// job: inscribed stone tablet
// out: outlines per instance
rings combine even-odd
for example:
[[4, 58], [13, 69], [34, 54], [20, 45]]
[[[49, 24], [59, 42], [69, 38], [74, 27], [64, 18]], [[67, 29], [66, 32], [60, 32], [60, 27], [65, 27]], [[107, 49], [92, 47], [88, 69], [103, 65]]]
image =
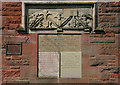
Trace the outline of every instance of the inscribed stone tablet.
[[61, 55], [61, 77], [64, 78], [81, 78], [81, 52], [62, 52]]
[[53, 78], [51, 77], [55, 78], [59, 77], [59, 54], [56, 52], [39, 52], [39, 76], [40, 78], [44, 78], [48, 77]]
[[80, 52], [81, 50], [81, 35], [39, 35], [39, 52]]

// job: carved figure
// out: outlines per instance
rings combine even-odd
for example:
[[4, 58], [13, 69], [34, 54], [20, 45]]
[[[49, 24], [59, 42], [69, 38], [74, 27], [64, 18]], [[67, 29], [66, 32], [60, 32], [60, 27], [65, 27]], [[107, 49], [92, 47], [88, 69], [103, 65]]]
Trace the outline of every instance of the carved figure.
[[[78, 10], [74, 11], [75, 12], [73, 15], [71, 14], [70, 16], [64, 16], [64, 12], [60, 13], [62, 12], [58, 12], [54, 11], [54, 8], [52, 11], [45, 9], [39, 12], [38, 11], [34, 13], [29, 16], [29, 28], [32, 29], [47, 29], [56, 28], [56, 29], [58, 28], [63, 29], [61, 28], [67, 29], [65, 28], [70, 29], [81, 29], [90, 28], [91, 30], [92, 26], [92, 15], [90, 14], [82, 14], [82, 17], [80, 14]], [[73, 10], [72, 12], [69, 8], [69, 11], [71, 11], [71, 13], [73, 13]]]

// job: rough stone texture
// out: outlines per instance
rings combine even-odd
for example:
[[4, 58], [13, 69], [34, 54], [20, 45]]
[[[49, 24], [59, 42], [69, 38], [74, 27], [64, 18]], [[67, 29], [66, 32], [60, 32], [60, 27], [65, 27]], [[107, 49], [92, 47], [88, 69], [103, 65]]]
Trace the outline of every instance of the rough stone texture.
[[[2, 13], [3, 25], [2, 30], [3, 34], [2, 39], [3, 44], [2, 45], [3, 52], [2, 53], [3, 69], [2, 73], [3, 77], [3, 82], [12, 82], [10, 81], [17, 82], [42, 83], [106, 83], [110, 82], [115, 83], [119, 83], [118, 79], [120, 78], [119, 71], [120, 68], [118, 67], [120, 64], [119, 59], [120, 61], [120, 49], [120, 45], [118, 44], [120, 39], [120, 34], [117, 34], [120, 32], [119, 28], [120, 22], [119, 24], [120, 17], [119, 10], [120, 2], [102, 2], [98, 3], [98, 25], [102, 27], [105, 31], [108, 34], [81, 34], [82, 38], [79, 37], [78, 39], [82, 39], [80, 41], [75, 38], [75, 40], [71, 38], [73, 37], [68, 36], [68, 42], [69, 46], [62, 47], [67, 48], [67, 49], [71, 47], [69, 43], [73, 44], [72, 41], [77, 42], [75, 41], [79, 41], [81, 43], [79, 51], [82, 51], [82, 78], [76, 79], [71, 79], [73, 78], [68, 79], [64, 79], [60, 78], [56, 79], [39, 79], [38, 76], [38, 66], [37, 68], [38, 62], [37, 64], [38, 55], [37, 53], [39, 49], [38, 48], [38, 44], [37, 40], [38, 38], [36, 33], [32, 34], [19, 34], [16, 30], [19, 24], [21, 24], [22, 11], [21, 10], [22, 3], [20, 2], [6, 2], [1, 4], [3, 5]], [[6, 56], [5, 52], [6, 50], [6, 44], [8, 43], [22, 43], [22, 55], [12, 55]], [[70, 49], [72, 50], [76, 49], [76, 46], [74, 49]], [[63, 41], [64, 40], [63, 38], [65, 37], [62, 37]]]
[[[118, 34], [114, 34], [116, 35], [110, 33], [110, 34], [101, 35], [97, 34], [85, 35], [82, 36], [82, 48], [84, 47], [84, 49], [82, 49], [82, 51], [85, 56], [86, 54], [88, 59], [89, 57], [89, 64], [88, 68], [90, 66], [91, 69], [94, 68], [94, 70], [97, 69], [98, 71], [96, 75], [98, 76], [94, 77], [90, 77], [89, 75], [89, 80], [90, 78], [89, 82], [91, 83], [95, 82], [93, 83], [97, 82], [95, 83], [105, 83], [112, 82], [116, 83], [120, 82], [118, 80], [118, 75], [117, 75], [114, 73], [119, 73], [118, 69], [115, 70], [115, 67], [118, 67], [118, 37], [117, 39]], [[91, 39], [97, 39], [95, 38], [99, 39], [97, 38], [104, 40], [107, 38], [107, 39], [110, 38], [108, 39], [113, 39], [115, 40], [114, 44], [113, 42], [101, 43], [102, 42], [94, 43], [88, 41], [91, 41]], [[92, 50], [96, 49], [96, 51], [91, 53], [91, 52], [84, 51], [88, 49]], [[115, 75], [117, 76], [114, 77], [114, 75]], [[93, 70], [89, 70], [91, 71]], [[111, 76], [112, 74], [113, 76]]]
[[9, 2], [11, 3], [6, 2], [4, 3], [2, 3], [2, 17], [3, 15], [2, 19], [3, 23], [2, 24], [2, 29], [10, 29], [8, 30], [18, 29], [16, 28], [20, 25], [18, 24], [21, 24], [21, 20], [22, 10], [22, 6], [21, 2]]
[[13, 69], [15, 70], [9, 69], [11, 70], [3, 70], [3, 76], [5, 80], [11, 80], [12, 82], [12, 78], [19, 77], [20, 77], [20, 70], [18, 69]]
[[120, 33], [119, 27], [120, 27], [119, 21], [120, 22], [119, 20], [120, 8], [119, 6], [120, 2], [104, 2], [106, 3], [102, 2], [99, 2], [98, 5], [98, 19], [99, 27], [100, 25], [103, 29], [104, 27], [105, 32], [110, 33]]

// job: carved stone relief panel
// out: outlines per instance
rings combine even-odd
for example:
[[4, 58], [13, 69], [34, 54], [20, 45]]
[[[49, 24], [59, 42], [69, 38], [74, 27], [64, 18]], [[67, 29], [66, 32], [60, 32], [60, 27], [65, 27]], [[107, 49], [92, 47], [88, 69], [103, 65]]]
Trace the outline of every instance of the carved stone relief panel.
[[83, 7], [75, 8], [71, 7], [73, 8], [62, 8], [54, 9], [56, 8], [46, 9], [29, 9], [28, 12], [29, 17], [28, 18], [28, 24], [29, 22], [28, 26], [30, 30], [34, 30], [47, 29], [55, 29], [59, 30], [57, 29], [67, 30], [76, 29], [83, 30], [88, 29], [90, 32], [92, 28], [93, 17], [92, 14], [92, 8], [90, 7]]

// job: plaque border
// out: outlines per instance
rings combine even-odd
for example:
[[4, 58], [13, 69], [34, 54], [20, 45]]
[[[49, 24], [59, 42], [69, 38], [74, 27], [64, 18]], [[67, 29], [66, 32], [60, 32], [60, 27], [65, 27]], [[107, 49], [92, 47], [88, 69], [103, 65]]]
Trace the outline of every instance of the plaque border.
[[[27, 17], [27, 11], [28, 13], [27, 9], [27, 5], [50, 5], [48, 6], [53, 5], [65, 5], [65, 6], [69, 5], [73, 6], [71, 5], [78, 5], [76, 6], [80, 5], [84, 5], [83, 4], [90, 6], [88, 5], [93, 5], [93, 9], [92, 7], [93, 11], [93, 22], [92, 27], [93, 27], [91, 32], [87, 33], [89, 32], [80, 32], [80, 31], [79, 29], [80, 34], [85, 34], [83, 33], [87, 34], [85, 33], [89, 34], [94, 33], [94, 31], [98, 25], [98, 18], [97, 20], [98, 16], [97, 12], [98, 13], [96, 6], [97, 8], [97, 1], [51, 1], [53, 2], [49, 1], [43, 1], [45, 2], [41, 1], [35, 1], [37, 2], [31, 1], [23, 1], [22, 4], [22, 25], [24, 29], [27, 34], [30, 33], [38, 33], [38, 31], [43, 31], [41, 30], [47, 31], [51, 31], [54, 29], [48, 29], [50, 30], [46, 29], [48, 30], [44, 29], [36, 30], [35, 32], [33, 29], [33, 32], [28, 31], [30, 30], [27, 25], [28, 25], [28, 19], [26, 19]], [[71, 32], [74, 30], [76, 29], [71, 29]], [[65, 30], [67, 31], [67, 29], [62, 29]], [[60, 32], [62, 32], [61, 29]], [[59, 33], [59, 30], [58, 31]]]
[[[17, 43], [13, 44], [10, 43], [6, 44], [6, 56], [11, 55], [22, 55], [22, 43]], [[15, 53], [12, 54], [8, 53], [8, 45], [20, 45], [20, 53], [18, 54], [13, 54]]]

